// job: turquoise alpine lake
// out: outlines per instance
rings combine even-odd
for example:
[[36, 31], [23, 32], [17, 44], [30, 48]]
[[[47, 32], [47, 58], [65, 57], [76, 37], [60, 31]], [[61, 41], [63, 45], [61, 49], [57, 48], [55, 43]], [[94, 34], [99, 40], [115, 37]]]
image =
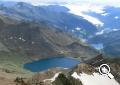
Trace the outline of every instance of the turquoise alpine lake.
[[62, 68], [71, 68], [80, 63], [81, 62], [74, 59], [66, 57], [54, 57], [52, 58], [43, 59], [36, 61], [34, 61], [30, 63], [25, 64], [24, 67], [24, 68], [33, 72], [38, 72], [50, 69], [51, 68], [61, 67]]

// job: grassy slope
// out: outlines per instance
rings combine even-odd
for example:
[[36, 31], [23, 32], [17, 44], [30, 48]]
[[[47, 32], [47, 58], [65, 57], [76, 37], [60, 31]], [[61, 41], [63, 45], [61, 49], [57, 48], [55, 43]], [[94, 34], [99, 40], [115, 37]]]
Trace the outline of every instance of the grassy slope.
[[32, 73], [24, 69], [23, 66], [25, 62], [25, 55], [15, 53], [11, 52], [0, 52], [0, 70], [2, 70], [8, 73], [15, 73], [19, 74], [17, 73], [22, 74], [29, 74], [27, 75], [31, 74], [32, 74]]

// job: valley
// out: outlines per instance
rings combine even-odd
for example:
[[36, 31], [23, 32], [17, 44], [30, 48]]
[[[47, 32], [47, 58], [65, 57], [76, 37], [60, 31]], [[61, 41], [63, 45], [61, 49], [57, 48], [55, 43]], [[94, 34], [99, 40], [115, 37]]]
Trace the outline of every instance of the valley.
[[[99, 85], [101, 81], [101, 85], [119, 85], [120, 81], [120, 60], [119, 55], [120, 51], [119, 47], [119, 30], [114, 29], [107, 32], [106, 31], [108, 24], [107, 23], [102, 16], [104, 22], [104, 27], [100, 27], [95, 25], [88, 20], [81, 16], [79, 16], [69, 12], [71, 10], [63, 5], [58, 5], [36, 6], [29, 3], [8, 1], [4, 2], [0, 1], [0, 85]], [[99, 73], [99, 66], [104, 63], [108, 64], [111, 68], [111, 73], [115, 76], [111, 80], [108, 76], [104, 76]], [[87, 13], [92, 16], [99, 17], [99, 16], [93, 14]], [[101, 31], [105, 29], [105, 32]], [[110, 26], [113, 28], [114, 28], [114, 26]], [[99, 34], [102, 32], [104, 34]]]
[[60, 55], [74, 57], [79, 58], [80, 61], [83, 55], [85, 59], [89, 59], [96, 56], [96, 55], [100, 53], [85, 43], [84, 43], [78, 39], [67, 33], [62, 31], [62, 30], [55, 28], [57, 27], [52, 26], [47, 23], [39, 22], [40, 23], [29, 21], [20, 21], [11, 19], [11, 17], [5, 15], [1, 15], [1, 16], [5, 16], [0, 18], [0, 26], [1, 24], [0, 31], [0, 36], [1, 48], [2, 46], [0, 53], [1, 59], [0, 64], [1, 62], [1, 68], [3, 69], [17, 71], [24, 72], [23, 65], [28, 62], [30, 62], [36, 60], [47, 58], [53, 56]]

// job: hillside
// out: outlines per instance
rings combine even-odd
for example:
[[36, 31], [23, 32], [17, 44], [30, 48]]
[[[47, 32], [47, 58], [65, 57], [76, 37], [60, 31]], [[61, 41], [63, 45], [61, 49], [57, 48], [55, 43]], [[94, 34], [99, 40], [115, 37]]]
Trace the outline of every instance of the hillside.
[[[42, 58], [54, 55], [61, 54], [71, 54], [72, 50], [75, 49], [76, 53], [74, 51], [73, 56], [74, 54], [77, 55], [78, 53], [78, 57], [83, 56], [83, 53], [84, 55], [84, 57], [89, 57], [88, 54], [90, 53], [92, 58], [93, 57], [97, 54], [97, 51], [90, 47], [89, 46], [78, 39], [69, 34], [66, 33], [56, 28], [51, 26], [48, 24], [44, 22], [38, 23], [22, 21], [24, 22], [15, 23], [11, 23], [13, 22], [12, 20], [9, 22], [12, 22], [8, 24], [9, 23], [3, 20], [5, 19], [1, 19], [0, 22], [1, 27], [0, 28], [0, 39], [1, 43], [3, 43], [7, 48], [8, 49], [13, 51], [14, 52], [19, 52], [17, 53], [23, 52], [27, 53], [25, 54], [32, 58], [35, 57]], [[88, 50], [88, 51], [91, 50], [91, 52], [88, 52], [86, 51], [86, 54], [81, 52], [80, 51], [85, 50], [89, 49]], [[80, 48], [76, 47], [78, 46], [82, 48]], [[15, 21], [17, 22], [19, 21]], [[76, 46], [73, 46], [74, 45]]]
[[84, 43], [78, 39], [67, 33], [62, 31], [62, 30], [56, 28], [56, 27], [49, 25], [49, 23], [43, 22], [39, 22], [39, 23], [31, 21], [25, 21], [27, 20], [20, 21], [15, 19], [11, 19], [11, 17], [6, 15], [4, 15], [2, 14], [0, 18], [0, 58], [0, 69], [6, 72], [11, 73], [18, 73], [16, 72], [22, 73], [26, 73], [31, 74], [31, 72], [29, 72], [24, 69], [23, 70], [23, 65], [28, 62], [30, 62], [34, 60], [37, 60], [45, 58], [52, 57], [56, 56], [61, 55], [69, 57], [78, 58], [76, 59], [82, 60], [83, 56], [85, 59], [89, 59], [96, 56], [98, 53], [96, 50], [85, 43]]
[[119, 30], [117, 31], [113, 31], [99, 35], [95, 36], [89, 40], [91, 44], [92, 43], [99, 44], [99, 43], [103, 45], [103, 47], [102, 51], [106, 54], [111, 56], [115, 56], [119, 57], [120, 55], [120, 48], [119, 50], [120, 44], [119, 45], [120, 37], [120, 31]]

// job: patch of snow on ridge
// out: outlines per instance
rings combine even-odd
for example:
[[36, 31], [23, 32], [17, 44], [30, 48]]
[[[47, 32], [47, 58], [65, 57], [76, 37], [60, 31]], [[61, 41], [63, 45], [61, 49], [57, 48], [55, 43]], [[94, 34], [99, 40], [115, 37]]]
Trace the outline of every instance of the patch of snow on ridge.
[[80, 77], [75, 71], [71, 76], [75, 78], [76, 79], [80, 79]]
[[105, 29], [104, 29], [100, 31], [96, 32], [96, 35], [101, 35], [107, 33], [118, 31], [120, 30], [120, 29], [111, 29], [107, 28]]
[[119, 29], [112, 29], [112, 31], [119, 31]]
[[56, 73], [51, 79], [45, 79], [44, 82], [49, 81], [54, 82], [57, 77], [58, 77], [61, 72]]
[[120, 85], [114, 78], [112, 79], [111, 79], [107, 76], [103, 75], [105, 76], [98, 74], [100, 73], [93, 73], [93, 75], [89, 75], [84, 73], [78, 75], [75, 71], [71, 76], [75, 78], [75, 79], [79, 79], [82, 83], [84, 85]]
[[119, 19], [119, 17], [117, 16], [113, 17], [116, 19]]
[[76, 30], [72, 30], [73, 34], [75, 31]]
[[76, 27], [75, 29], [78, 31], [79, 31], [83, 28]]
[[88, 41], [85, 39], [81, 38], [81, 40], [84, 44], [85, 43]]
[[103, 13], [100, 15], [105, 16], [109, 15], [109, 13]]
[[104, 30], [100, 30], [102, 31], [96, 32], [96, 35], [100, 35], [104, 34]]

